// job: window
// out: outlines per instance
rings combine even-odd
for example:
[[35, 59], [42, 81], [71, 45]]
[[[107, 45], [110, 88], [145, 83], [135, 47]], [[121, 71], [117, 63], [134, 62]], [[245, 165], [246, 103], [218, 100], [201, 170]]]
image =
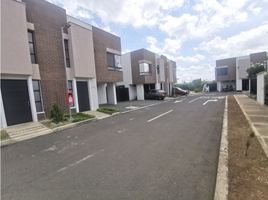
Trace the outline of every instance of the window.
[[[72, 80], [68, 80], [68, 84], [67, 82], [68, 86], [67, 84], [68, 90], [68, 91], [72, 93], [73, 95], [73, 91]], [[74, 102], [69, 106], [74, 107]]]
[[151, 65], [147, 63], [140, 63], [139, 65], [140, 71], [140, 75], [146, 75], [150, 74], [150, 71]]
[[65, 38], [64, 41], [64, 47], [65, 55], [66, 67], [70, 68], [71, 67], [70, 64], [69, 47], [67, 38], [66, 40]]
[[33, 88], [35, 101], [36, 109], [37, 112], [42, 112], [43, 110], [42, 101], [41, 92], [40, 85], [40, 81], [36, 80], [34, 80], [32, 82], [33, 84]]
[[121, 56], [107, 52], [107, 64], [109, 69], [114, 70], [120, 70], [121, 68]]
[[160, 68], [158, 64], [157, 67], [157, 74], [160, 74]]
[[223, 76], [228, 75], [228, 68], [220, 68], [216, 69], [217, 71], [217, 76]]
[[34, 35], [33, 31], [28, 30], [28, 40], [30, 53], [31, 61], [34, 65], [35, 64], [37, 63], [36, 54], [35, 46]]

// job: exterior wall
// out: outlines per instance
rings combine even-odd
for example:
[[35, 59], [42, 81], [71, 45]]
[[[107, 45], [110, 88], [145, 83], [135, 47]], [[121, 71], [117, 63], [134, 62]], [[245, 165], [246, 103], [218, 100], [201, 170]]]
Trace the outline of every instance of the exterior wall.
[[[216, 60], [216, 64], [215, 73], [217, 83], [219, 81], [227, 81], [236, 80], [236, 58], [227, 58], [229, 59]], [[225, 76], [218, 76], [217, 73], [217, 68], [224, 67], [225, 65], [228, 69], [228, 74]]]
[[160, 58], [159, 61], [159, 73], [160, 71], [159, 78], [159, 82], [165, 82], [165, 69], [164, 60]]
[[114, 35], [92, 26], [93, 34], [94, 49], [95, 61], [96, 68], [97, 82], [99, 83], [118, 82], [123, 81], [123, 75], [122, 71], [114, 70], [109, 70], [107, 64], [107, 49], [111, 49], [121, 53], [121, 42], [120, 37]]
[[266, 62], [268, 58], [267, 53], [268, 52], [258, 52], [260, 53], [256, 53], [250, 54], [250, 64], [252, 65], [258, 63], [264, 63], [265, 60]]
[[129, 85], [128, 87], [129, 91], [129, 100], [135, 100], [137, 97], [137, 90], [136, 86], [133, 85]]
[[248, 77], [247, 70], [250, 66], [250, 58], [249, 56], [246, 56], [242, 57], [238, 57], [236, 60], [236, 90], [238, 91], [242, 91], [242, 81], [243, 79], [247, 79]]
[[115, 83], [108, 83], [107, 86], [107, 96], [108, 104], [112, 104], [116, 105], [117, 103], [116, 91], [116, 87]]
[[142, 84], [138, 84], [136, 85], [137, 93], [137, 100], [144, 100], [145, 96], [144, 98], [144, 85]]
[[107, 102], [106, 88], [106, 84], [104, 83], [101, 83], [97, 84], [98, 99], [100, 105], [101, 104], [106, 104]]
[[130, 53], [128, 53], [123, 55], [122, 55], [121, 59], [122, 63], [123, 77], [123, 83], [119, 83], [122, 85], [123, 84], [126, 86], [133, 83], [132, 78], [131, 60], [131, 56]]
[[[131, 57], [132, 75], [132, 79], [134, 84], [154, 83], [156, 83], [156, 79], [155, 54], [145, 49], [141, 49], [131, 52]], [[145, 63], [151, 64], [151, 71], [150, 75], [140, 75], [140, 73], [139, 64], [143, 62], [147, 62]]]
[[[87, 78], [95, 78], [96, 76], [95, 66], [94, 53], [93, 43], [92, 30], [88, 28], [92, 27], [90, 25], [87, 29], [87, 27], [76, 24], [72, 22], [69, 22], [70, 26], [68, 30], [69, 42], [70, 59], [71, 63], [71, 69], [72, 67], [74, 73], [73, 74], [74, 77]], [[68, 18], [69, 21], [71, 21], [71, 18]]]
[[32, 75], [33, 72], [30, 57], [27, 32], [27, 27], [25, 3], [12, 0], [2, 0], [1, 3], [1, 74], [7, 74], [28, 75]]
[[257, 102], [258, 102], [262, 105], [264, 105], [265, 101], [265, 88], [264, 90], [265, 85], [264, 76], [266, 73], [267, 72], [262, 72], [258, 74], [257, 75]]
[[88, 82], [89, 93], [90, 107], [91, 110], [95, 110], [99, 108], [98, 96], [97, 89], [97, 85], [95, 77], [94, 79], [89, 79]]
[[67, 90], [66, 78], [65, 73], [64, 56], [62, 42], [62, 29], [66, 24], [66, 14], [65, 10], [50, 3], [46, 1], [40, 0], [24, 0], [26, 5], [26, 9], [27, 21], [35, 25], [35, 37], [36, 47], [37, 61], [39, 65], [41, 80], [41, 87], [43, 94], [43, 100], [45, 112], [48, 114], [53, 104], [57, 103], [63, 109], [67, 112], [67, 106], [65, 100], [65, 94]]

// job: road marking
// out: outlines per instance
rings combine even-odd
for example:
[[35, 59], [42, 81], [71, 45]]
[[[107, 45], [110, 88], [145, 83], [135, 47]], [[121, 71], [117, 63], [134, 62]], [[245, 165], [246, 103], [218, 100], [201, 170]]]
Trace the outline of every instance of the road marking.
[[174, 111], [172, 110], [170, 110], [157, 116], [147, 121], [148, 123], [163, 116], [172, 112]]
[[86, 156], [79, 160], [64, 167], [58, 170], [57, 169], [57, 173], [64, 171], [69, 168], [77, 165], [85, 161], [90, 158], [94, 157], [96, 154], [104, 151], [104, 149], [100, 150], [92, 154]]
[[200, 99], [201, 98], [203, 97], [199, 97], [197, 98], [196, 98], [188, 102], [189, 103], [195, 102], [196, 101]]
[[174, 103], [176, 103], [183, 102], [186, 98], [185, 96], [184, 98], [177, 100], [174, 101]]
[[216, 99], [212, 99], [214, 100], [208, 100], [204, 103], [202, 104], [205, 105], [209, 102], [217, 102], [219, 100]]

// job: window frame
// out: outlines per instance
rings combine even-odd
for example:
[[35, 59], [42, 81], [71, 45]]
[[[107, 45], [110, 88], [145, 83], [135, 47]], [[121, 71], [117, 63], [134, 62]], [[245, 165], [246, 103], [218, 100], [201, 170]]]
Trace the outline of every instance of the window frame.
[[[152, 65], [148, 63], [144, 62], [143, 63], [139, 63], [139, 71], [140, 75], [151, 75], [151, 69]], [[148, 70], [145, 71], [145, 64], [148, 65]]]
[[67, 68], [71, 68], [70, 56], [69, 45], [69, 40], [68, 39], [64, 39], [64, 43], [63, 41], [64, 45], [64, 49], [65, 61], [65, 65]]
[[218, 76], [228, 76], [228, 67], [223, 67], [219, 68], [216, 68], [217, 77]]
[[[109, 70], [121, 71], [122, 70], [121, 63], [121, 57], [120, 55], [109, 52], [106, 52], [106, 58], [107, 66]], [[111, 56], [110, 58], [112, 58], [112, 62], [113, 62], [111, 66], [110, 64], [109, 56]], [[118, 57], [118, 61], [119, 61], [118, 63], [116, 57]]]
[[[33, 88], [34, 98], [37, 115], [39, 113], [43, 113], [44, 111], [43, 103], [42, 94], [40, 80], [32, 80], [32, 82], [36, 82], [38, 85], [38, 89], [36, 89], [35, 90], [34, 85], [33, 83]], [[40, 100], [36, 100], [35, 95], [36, 92], [40, 93], [39, 94]], [[41, 109], [41, 111], [38, 111], [37, 108], [36, 103], [40, 103]]]
[[[29, 29], [27, 30], [28, 40], [29, 50], [31, 62], [32, 64], [36, 64], [38, 63], [37, 60], [36, 46], [35, 41], [35, 34], [33, 30], [29, 30]], [[33, 52], [31, 52], [30, 44], [31, 45], [33, 46]], [[31, 34], [31, 39], [32, 41], [29, 40], [29, 34]]]

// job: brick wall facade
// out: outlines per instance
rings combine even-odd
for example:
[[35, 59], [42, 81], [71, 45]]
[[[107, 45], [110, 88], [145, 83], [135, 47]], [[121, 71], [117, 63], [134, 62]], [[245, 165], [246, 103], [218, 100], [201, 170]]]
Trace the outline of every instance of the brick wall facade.
[[67, 106], [65, 100], [65, 94], [67, 90], [66, 81], [66, 75], [65, 70], [61, 28], [66, 24], [66, 14], [65, 10], [43, 0], [23, 0], [26, 4], [26, 9], [27, 21], [34, 24], [35, 30], [34, 32], [35, 36], [36, 49], [37, 57], [37, 62], [39, 65], [41, 80], [41, 86], [43, 98], [43, 103], [45, 112], [47, 117], [49, 117], [50, 110], [53, 104], [56, 103], [65, 111], [67, 111]]
[[92, 28], [93, 32], [93, 38], [94, 48], [95, 60], [96, 70], [97, 82], [100, 83], [111, 83], [123, 81], [123, 73], [122, 71], [110, 70], [108, 69], [107, 60], [107, 48], [115, 50], [121, 52], [121, 42], [120, 37], [119, 37], [95, 27]]
[[[226, 59], [216, 60], [216, 64], [215, 73], [216, 81], [227, 81], [236, 80], [236, 58], [228, 58]], [[223, 76], [218, 76], [217, 73], [217, 67], [221, 67], [222, 66], [228, 66], [228, 74]]]

